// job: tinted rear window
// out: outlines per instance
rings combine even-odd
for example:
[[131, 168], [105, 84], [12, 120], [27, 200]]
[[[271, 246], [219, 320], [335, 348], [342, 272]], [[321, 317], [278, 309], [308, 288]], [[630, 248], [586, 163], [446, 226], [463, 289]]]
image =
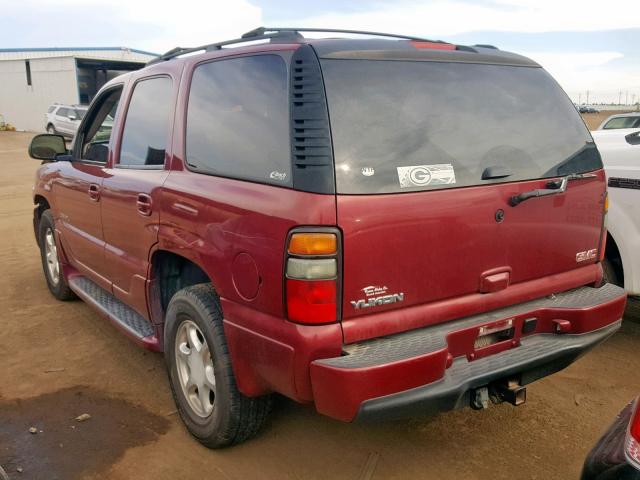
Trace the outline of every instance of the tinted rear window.
[[279, 185], [291, 185], [291, 160], [289, 134], [289, 106], [287, 92], [287, 68], [284, 59], [276, 55], [257, 55], [217, 61], [198, 66], [194, 72], [189, 97], [186, 133], [186, 158], [188, 165], [200, 172], [223, 176]]
[[[589, 133], [569, 99], [550, 76], [541, 68], [453, 63], [356, 60], [322, 60], [332, 130], [337, 186], [339, 193], [383, 193], [457, 187], [558, 176], [601, 168], [602, 164]], [[483, 173], [488, 166], [512, 173], [507, 177], [482, 180]]]

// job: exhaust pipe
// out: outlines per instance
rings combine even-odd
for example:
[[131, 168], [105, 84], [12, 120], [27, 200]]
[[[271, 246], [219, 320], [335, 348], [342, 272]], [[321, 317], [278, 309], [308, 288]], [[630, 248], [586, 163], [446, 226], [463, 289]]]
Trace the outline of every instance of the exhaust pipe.
[[526, 401], [526, 387], [520, 385], [519, 380], [509, 380], [506, 382], [497, 383], [492, 386], [493, 394], [501, 401], [505, 401], [515, 406], [523, 405]]

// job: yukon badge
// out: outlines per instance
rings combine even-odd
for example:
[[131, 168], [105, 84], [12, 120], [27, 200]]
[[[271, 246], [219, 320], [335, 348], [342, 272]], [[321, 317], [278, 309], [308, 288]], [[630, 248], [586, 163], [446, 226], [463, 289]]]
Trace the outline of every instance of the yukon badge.
[[388, 287], [384, 286], [367, 286], [362, 289], [366, 297], [365, 299], [353, 300], [349, 303], [356, 309], [375, 307], [376, 306], [400, 302], [404, 300], [404, 293], [399, 293], [387, 294]]

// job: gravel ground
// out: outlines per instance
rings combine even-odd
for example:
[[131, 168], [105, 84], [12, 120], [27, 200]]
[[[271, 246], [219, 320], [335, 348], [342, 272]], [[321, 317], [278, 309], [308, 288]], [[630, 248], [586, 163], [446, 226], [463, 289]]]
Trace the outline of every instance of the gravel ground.
[[[480, 413], [469, 409], [423, 418], [379, 424], [343, 424], [316, 414], [312, 408], [279, 398], [271, 420], [260, 437], [236, 448], [209, 452], [190, 437], [175, 414], [161, 355], [142, 351], [80, 301], [62, 303], [53, 300], [45, 285], [32, 229], [31, 181], [38, 164], [24, 153], [31, 134], [0, 132], [0, 257], [3, 266], [0, 278], [0, 311], [4, 312], [0, 342], [0, 463], [11, 479], [188, 479], [193, 478], [238, 479], [446, 479], [577, 479], [584, 457], [614, 416], [640, 391], [638, 360], [640, 325], [627, 320], [619, 333], [564, 371], [528, 387], [528, 402], [519, 408], [500, 404]], [[75, 418], [87, 412], [92, 418], [79, 423]]]

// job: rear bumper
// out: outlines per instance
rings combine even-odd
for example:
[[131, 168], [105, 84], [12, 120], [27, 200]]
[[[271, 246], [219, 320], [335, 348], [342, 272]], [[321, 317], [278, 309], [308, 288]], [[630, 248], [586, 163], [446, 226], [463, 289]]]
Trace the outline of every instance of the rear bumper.
[[[430, 327], [345, 346], [342, 356], [314, 361], [311, 365], [311, 379], [314, 401], [319, 412], [344, 421], [386, 418], [450, 410], [468, 405], [471, 390], [505, 378], [517, 375], [523, 385], [565, 368], [581, 355], [613, 334], [619, 327], [626, 300], [624, 290], [608, 283], [600, 288], [584, 287], [557, 295]], [[510, 320], [515, 330], [511, 338], [483, 348], [474, 348], [480, 327], [497, 325]], [[531, 327], [531, 319], [535, 319], [535, 328], [528, 330], [524, 327], [526, 320]]]

